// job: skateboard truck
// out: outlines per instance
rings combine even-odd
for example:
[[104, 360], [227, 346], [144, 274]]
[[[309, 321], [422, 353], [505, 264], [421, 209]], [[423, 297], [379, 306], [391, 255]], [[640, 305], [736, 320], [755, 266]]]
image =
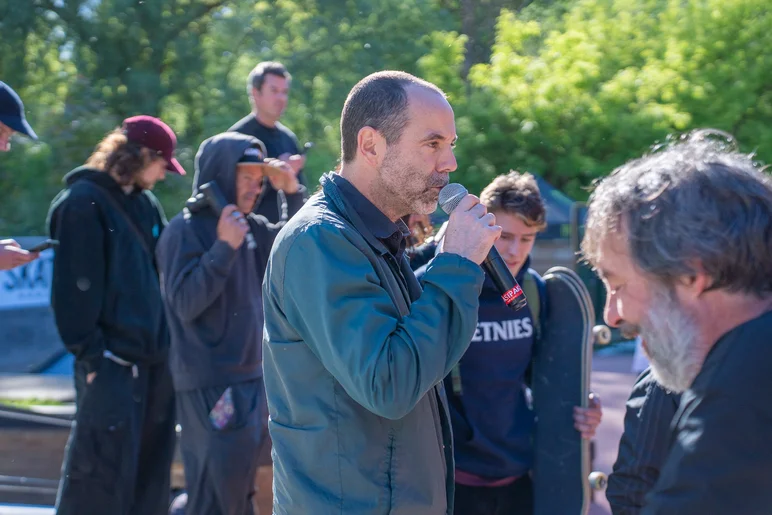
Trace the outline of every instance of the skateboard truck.
[[611, 339], [611, 332], [608, 326], [602, 324], [594, 326], [592, 331], [595, 342], [599, 345], [606, 345], [610, 343]]
[[598, 471], [594, 471], [589, 474], [588, 479], [591, 490], [597, 491], [601, 490], [605, 488], [607, 484], [607, 477], [605, 473]]

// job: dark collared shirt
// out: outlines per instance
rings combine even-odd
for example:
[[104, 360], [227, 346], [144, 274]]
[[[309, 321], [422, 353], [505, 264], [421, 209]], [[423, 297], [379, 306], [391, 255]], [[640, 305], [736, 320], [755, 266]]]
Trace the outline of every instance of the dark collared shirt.
[[408, 227], [400, 218], [394, 223], [347, 180], [338, 174], [332, 174], [332, 180], [344, 195], [346, 199], [356, 211], [372, 234], [382, 242], [390, 253], [399, 261], [402, 257], [406, 247], [406, 239], [410, 234]]
[[658, 480], [646, 498], [640, 515], [710, 515], [717, 514], [770, 515], [772, 503], [772, 489], [769, 484], [772, 473], [772, 447], [768, 438], [772, 430], [772, 407], [768, 392], [772, 391], [772, 348], [769, 344], [772, 331], [772, 309], [762, 315], [743, 323], [721, 336], [708, 353], [699, 372], [689, 388], [682, 394], [680, 404], [672, 423], [673, 434], [669, 452], [662, 466]]
[[619, 444], [618, 457], [613, 467], [613, 473], [609, 476], [606, 496], [614, 515], [638, 515], [645, 504], [645, 497], [659, 478], [660, 471], [668, 455], [672, 436], [671, 423], [678, 409], [680, 399], [680, 395], [666, 391], [654, 379], [649, 367], [639, 377], [626, 404], [626, 411], [624, 421], [624, 431]]

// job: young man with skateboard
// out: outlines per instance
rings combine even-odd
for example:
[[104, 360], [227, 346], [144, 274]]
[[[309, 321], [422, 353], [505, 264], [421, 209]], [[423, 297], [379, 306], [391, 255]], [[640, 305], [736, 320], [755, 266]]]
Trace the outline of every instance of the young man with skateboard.
[[[448, 393], [455, 448], [455, 508], [457, 513], [467, 515], [531, 514], [533, 510], [533, 487], [530, 476], [534, 454], [532, 439], [534, 416], [529, 398], [528, 379], [534, 346], [545, 329], [539, 325], [546, 301], [544, 280], [530, 267], [530, 254], [537, 234], [546, 227], [546, 210], [536, 182], [532, 175], [513, 172], [497, 177], [481, 194], [480, 199], [502, 228], [502, 235], [494, 244], [512, 274], [523, 287], [529, 302], [527, 307], [515, 312], [506, 306], [490, 278], [486, 276], [480, 299], [477, 330], [468, 349], [459, 364], [444, 381]], [[590, 408], [575, 408], [574, 416], [575, 428], [587, 439], [592, 438], [601, 419], [600, 401], [591, 394]], [[423, 276], [423, 268], [416, 271], [419, 278]]]

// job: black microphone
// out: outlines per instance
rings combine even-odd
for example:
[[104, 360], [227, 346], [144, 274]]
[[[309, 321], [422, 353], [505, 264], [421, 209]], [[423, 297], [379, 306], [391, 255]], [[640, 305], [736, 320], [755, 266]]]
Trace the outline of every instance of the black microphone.
[[[521, 287], [511, 273], [494, 245], [482, 263], [482, 267], [491, 278], [502, 297], [506, 305], [514, 310], [519, 310], [526, 306], [527, 300]], [[460, 202], [468, 193], [463, 185], [456, 183], [450, 183], [443, 188], [439, 195], [439, 203], [443, 211], [449, 215], [453, 212]]]

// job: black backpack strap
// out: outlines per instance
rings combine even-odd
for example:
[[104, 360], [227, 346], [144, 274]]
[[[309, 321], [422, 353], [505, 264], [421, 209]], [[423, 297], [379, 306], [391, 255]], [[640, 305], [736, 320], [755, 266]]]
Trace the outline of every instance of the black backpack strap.
[[135, 222], [120, 203], [108, 191], [97, 184], [92, 182], [87, 182], [95, 191], [99, 191], [101, 196], [109, 202], [115, 210], [123, 216], [131, 230], [135, 233], [139, 242], [148, 255], [155, 266], [155, 257], [146, 240], [144, 235]]

